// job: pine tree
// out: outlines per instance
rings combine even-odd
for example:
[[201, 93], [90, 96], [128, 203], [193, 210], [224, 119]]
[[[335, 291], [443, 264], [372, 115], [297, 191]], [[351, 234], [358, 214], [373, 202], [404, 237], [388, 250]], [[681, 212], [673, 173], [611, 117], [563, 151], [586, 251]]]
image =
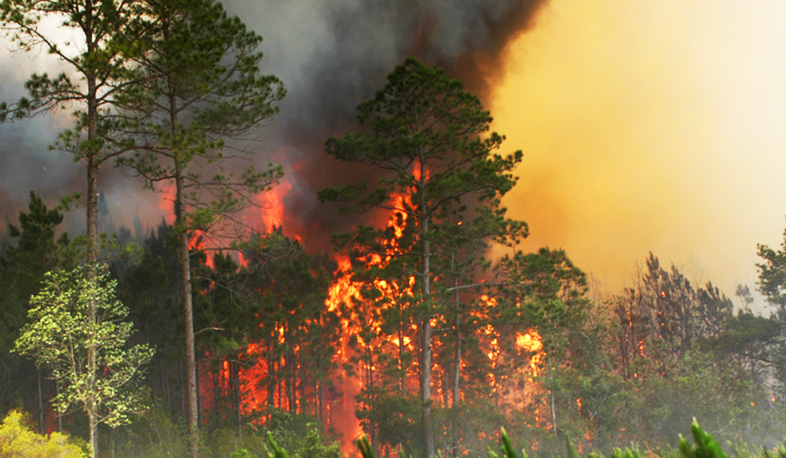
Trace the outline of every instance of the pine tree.
[[[388, 265], [407, 270], [415, 276], [418, 305], [415, 319], [419, 330], [420, 397], [424, 438], [424, 456], [431, 457], [435, 452], [432, 419], [432, 320], [437, 317], [438, 302], [435, 297], [434, 278], [439, 273], [435, 259], [438, 244], [449, 232], [448, 228], [462, 222], [471, 223], [474, 210], [484, 208], [498, 224], [503, 225], [504, 211], [498, 200], [513, 187], [516, 181], [511, 172], [523, 157], [520, 151], [504, 156], [496, 152], [505, 138], [488, 130], [492, 119], [475, 95], [464, 91], [461, 82], [448, 78], [441, 69], [426, 66], [413, 59], [408, 59], [388, 76], [386, 85], [373, 99], [358, 106], [358, 121], [370, 128], [367, 134], [348, 133], [343, 138], [331, 138], [326, 141], [327, 153], [340, 160], [362, 164], [381, 172], [377, 181], [370, 185], [349, 185], [321, 190], [320, 200], [351, 203], [347, 210], [383, 209], [398, 214], [404, 226], [399, 242], [403, 249]], [[380, 239], [390, 238], [392, 231], [382, 230], [373, 235]], [[368, 229], [361, 228], [357, 231], [369, 233]]]
[[[251, 168], [238, 177], [220, 172], [228, 167], [229, 156], [223, 154], [225, 139], [241, 136], [278, 112], [276, 104], [286, 93], [277, 77], [262, 74], [258, 66], [263, 56], [257, 49], [262, 39], [235, 17], [229, 17], [220, 5], [212, 0], [149, 0], [150, 15], [156, 19], [149, 33], [150, 39], [146, 52], [135, 58], [137, 85], [127, 86], [119, 96], [120, 116], [126, 132], [121, 141], [135, 150], [135, 154], [119, 163], [135, 170], [151, 188], [163, 182], [175, 188], [175, 227], [179, 238], [181, 270], [184, 306], [189, 438], [190, 455], [195, 458], [197, 454], [198, 427], [192, 281], [189, 251], [189, 234], [198, 229], [204, 233], [216, 228], [216, 224], [236, 215], [260, 192], [270, 188], [282, 175], [282, 167], [272, 165], [260, 173]], [[215, 163], [220, 163], [219, 171], [211, 175], [205, 172]]]

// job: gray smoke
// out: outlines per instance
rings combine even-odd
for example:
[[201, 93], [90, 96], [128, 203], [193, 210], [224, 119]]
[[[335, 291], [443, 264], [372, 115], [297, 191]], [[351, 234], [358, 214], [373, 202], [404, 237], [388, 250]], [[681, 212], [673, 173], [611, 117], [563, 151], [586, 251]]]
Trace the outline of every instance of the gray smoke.
[[[443, 66], [451, 77], [460, 78], [470, 90], [484, 99], [501, 63], [501, 53], [506, 43], [526, 29], [545, 0], [302, 0], [285, 2], [278, 0], [229, 0], [223, 2], [226, 9], [263, 37], [263, 71], [277, 75], [289, 91], [274, 122], [263, 130], [261, 141], [254, 146], [259, 152], [255, 161], [260, 168], [272, 160], [283, 164], [290, 190], [285, 197], [285, 231], [300, 234], [309, 246], [327, 250], [330, 233], [347, 227], [332, 209], [317, 204], [315, 193], [319, 189], [361, 176], [361, 172], [335, 162], [323, 152], [322, 144], [328, 136], [340, 134], [355, 127], [355, 106], [373, 95], [384, 83], [385, 75], [410, 55], [430, 64]], [[61, 114], [0, 126], [0, 217], [12, 215], [25, 206], [30, 189], [37, 190], [49, 203], [55, 203], [62, 195], [83, 189], [83, 168], [73, 162], [68, 154], [47, 150], [58, 132], [69, 125], [68, 114]], [[115, 224], [130, 227], [135, 213], [148, 225], [160, 222], [159, 198], [146, 193], [131, 179], [109, 166], [102, 169], [101, 186]], [[12, 56], [0, 53], [0, 100], [12, 100], [22, 94], [23, 82], [30, 73], [54, 65], [19, 54]]]
[[302, 236], [309, 246], [327, 249], [330, 234], [347, 228], [344, 218], [336, 218], [335, 209], [316, 202], [316, 191], [324, 187], [363, 177], [365, 172], [334, 161], [324, 153], [322, 145], [326, 138], [355, 128], [355, 106], [370, 97], [384, 85], [386, 75], [409, 55], [426, 63], [444, 67], [450, 76], [461, 79], [470, 90], [485, 99], [501, 64], [501, 52], [510, 40], [527, 29], [545, 0], [412, 0], [390, 1], [368, 0], [315, 0], [292, 2], [231, 0], [225, 3], [226, 8], [246, 21], [247, 25], [263, 36], [264, 70], [275, 74], [283, 80], [289, 92], [274, 123], [267, 143], [261, 147], [277, 152], [273, 159], [284, 164], [288, 181], [292, 186], [285, 200], [287, 215], [284, 228]]

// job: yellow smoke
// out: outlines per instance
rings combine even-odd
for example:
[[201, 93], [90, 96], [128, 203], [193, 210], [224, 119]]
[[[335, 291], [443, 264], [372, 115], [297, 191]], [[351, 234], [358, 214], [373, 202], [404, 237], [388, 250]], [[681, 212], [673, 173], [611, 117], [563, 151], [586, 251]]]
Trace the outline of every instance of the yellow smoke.
[[506, 148], [523, 150], [526, 158], [518, 170], [519, 186], [505, 199], [512, 215], [530, 223], [529, 249], [544, 245], [564, 248], [576, 263], [602, 281], [606, 292], [615, 292], [630, 280], [635, 264], [652, 251], [665, 262], [672, 261], [696, 281], [711, 280], [732, 296], [736, 283], [755, 284], [756, 243], [780, 244], [786, 210], [786, 1], [658, 0], [554, 0], [542, 10], [533, 29], [513, 42], [507, 51], [505, 74], [496, 88], [491, 108], [496, 130], [507, 136]]

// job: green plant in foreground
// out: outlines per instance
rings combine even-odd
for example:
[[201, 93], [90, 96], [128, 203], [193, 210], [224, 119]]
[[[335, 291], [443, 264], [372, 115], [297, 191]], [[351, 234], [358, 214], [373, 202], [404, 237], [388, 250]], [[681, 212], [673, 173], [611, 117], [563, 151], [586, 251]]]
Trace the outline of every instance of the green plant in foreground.
[[[504, 428], [501, 428], [500, 438], [501, 444], [502, 458], [519, 458]], [[489, 458], [500, 458], [500, 456], [495, 452], [489, 449]], [[529, 457], [525, 450], [522, 450], [522, 458], [529, 458]]]
[[695, 442], [695, 445], [691, 447], [686, 439], [680, 435], [679, 449], [683, 458], [726, 458], [727, 456], [714, 439], [711, 434], [704, 432], [694, 417], [691, 427]]
[[33, 458], [85, 458], [85, 452], [78, 446], [70, 442], [67, 435], [54, 432], [47, 436], [40, 435], [32, 431], [28, 426], [23, 414], [19, 411], [10, 411], [0, 426], [0, 457]]
[[[273, 449], [273, 458], [290, 458], [286, 451], [282, 450], [277, 444], [273, 438], [272, 433], [268, 431], [267, 436], [268, 436], [268, 440], [271, 445]], [[373, 457], [373, 453], [371, 456]]]

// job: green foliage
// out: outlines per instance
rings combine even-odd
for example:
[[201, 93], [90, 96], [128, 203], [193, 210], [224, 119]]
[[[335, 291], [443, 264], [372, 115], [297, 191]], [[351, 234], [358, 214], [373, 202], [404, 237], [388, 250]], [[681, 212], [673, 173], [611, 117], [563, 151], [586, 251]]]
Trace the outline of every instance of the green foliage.
[[115, 453], [117, 458], [167, 458], [184, 456], [186, 452], [185, 432], [182, 426], [172, 421], [161, 406], [155, 404], [150, 410], [134, 418], [131, 424], [121, 430], [123, 434], [123, 440], [116, 449]]
[[0, 427], [0, 457], [6, 458], [84, 458], [86, 455], [80, 447], [70, 442], [68, 436], [60, 433], [54, 432], [47, 437], [35, 433], [28, 427], [29, 421], [21, 412], [15, 410], [8, 413]]
[[[695, 443], [692, 447], [680, 434], [679, 451], [674, 457], [689, 458], [726, 458], [727, 454], [723, 450], [715, 441], [711, 434], [705, 432], [694, 419], [691, 428]], [[666, 451], [643, 453], [635, 444], [624, 449], [614, 448], [611, 454], [611, 458], [642, 458], [646, 456], [670, 458], [673, 453]], [[490, 449], [488, 451], [489, 458], [519, 458], [506, 431], [503, 427], [500, 432], [500, 445], [501, 455]], [[356, 441], [358, 447], [363, 458], [375, 458], [376, 454], [366, 435]], [[565, 435], [566, 458], [581, 458], [569, 437]], [[781, 457], [786, 453], [786, 449], [782, 444], [771, 451], [763, 448], [762, 456], [768, 458], [772, 456]], [[752, 455], [747, 450], [747, 445], [742, 443], [745, 453], [734, 453], [739, 458], [748, 458]], [[603, 454], [599, 452], [589, 452], [587, 458], [604, 458]], [[521, 458], [530, 458], [526, 451], [522, 451]]]
[[[235, 214], [251, 202], [257, 193], [270, 189], [282, 176], [282, 167], [272, 164], [264, 171], [249, 169], [239, 176], [215, 170], [227, 170], [226, 163], [233, 157], [222, 154], [226, 139], [237, 139], [279, 112], [276, 104], [286, 93], [281, 82], [275, 76], [262, 74], [260, 68], [262, 54], [257, 50], [263, 38], [247, 28], [239, 18], [228, 16], [221, 4], [212, 0], [152, 0], [147, 2], [150, 17], [157, 18], [148, 29], [148, 49], [134, 57], [137, 84], [127, 86], [117, 94], [117, 102], [124, 124], [122, 141], [135, 151], [132, 156], [119, 158], [118, 164], [134, 169], [150, 188], [162, 181], [172, 182], [179, 188], [178, 230], [208, 230], [228, 215]], [[188, 223], [180, 219], [181, 213], [189, 212]], [[217, 168], [209, 165], [215, 163], [225, 164]]]
[[360, 451], [363, 458], [375, 458], [375, 452], [370, 443], [368, 437], [364, 434], [361, 438], [356, 441], [358, 447]]
[[27, 212], [19, 211], [19, 226], [9, 225], [8, 232], [12, 239], [17, 241], [15, 245], [9, 246], [0, 256], [0, 348], [0, 386], [6, 387], [0, 393], [0, 411], [5, 411], [12, 406], [21, 407], [20, 403], [21, 398], [34, 396], [32, 388], [37, 386], [34, 366], [11, 352], [26, 318], [30, 297], [39, 292], [44, 273], [60, 265], [69, 265], [74, 261], [68, 254], [70, 243], [67, 234], [63, 234], [58, 241], [54, 235], [64, 216], [56, 209], [48, 209], [36, 192], [31, 192]]
[[726, 454], [717, 443], [711, 434], [704, 432], [694, 417], [691, 428], [695, 443], [692, 447], [685, 438], [680, 435], [679, 448], [683, 458], [726, 458]]
[[[500, 434], [500, 440], [502, 443], [501, 449], [505, 458], [519, 458], [504, 428], [502, 428]], [[523, 449], [521, 458], [529, 458], [528, 454]]]
[[273, 449], [273, 458], [289, 458], [289, 455], [285, 451], [280, 448], [274, 439], [272, 433], [268, 431], [268, 441]]
[[124, 347], [132, 332], [132, 323], [123, 321], [129, 312], [115, 297], [116, 281], [111, 280], [104, 274], [90, 278], [82, 267], [69, 271], [56, 270], [45, 275], [41, 291], [31, 299], [31, 308], [28, 315], [30, 322], [23, 327], [22, 334], [16, 342], [15, 352], [33, 357], [37, 365], [48, 369], [60, 387], [60, 392], [52, 401], [58, 411], [65, 412], [71, 405], [78, 404], [98, 417], [98, 421], [114, 426], [128, 422], [128, 414], [145, 410], [146, 391], [138, 386], [141, 376], [140, 369], [152, 358], [153, 350], [146, 345]]
[[780, 312], [786, 310], [786, 231], [784, 231], [784, 240], [779, 250], [773, 249], [766, 245], [758, 245], [758, 256], [764, 261], [760, 264], [757, 264], [759, 271], [759, 280], [760, 290], [771, 304], [775, 305]]
[[[126, 81], [128, 77], [128, 57], [138, 52], [145, 40], [139, 40], [140, 34], [144, 29], [141, 24], [142, 2], [137, 1], [125, 2], [101, 1], [91, 2], [55, 0], [43, 1], [21, 1], [3, 0], [0, 4], [0, 22], [3, 26], [4, 34], [12, 40], [17, 49], [30, 52], [42, 48], [66, 63], [81, 76], [91, 81], [87, 88], [82, 86], [65, 73], [52, 77], [45, 73], [32, 75], [26, 84], [30, 97], [21, 99], [17, 104], [5, 107], [16, 119], [46, 110], [54, 110], [71, 107], [73, 103], [87, 104], [89, 98], [96, 104], [92, 107], [99, 110], [112, 101], [112, 90], [116, 84]], [[55, 36], [47, 35], [49, 28], [40, 26], [41, 21], [50, 17], [58, 17], [58, 26], [85, 34], [89, 42], [75, 53], [69, 38], [61, 42]], [[77, 158], [96, 155], [104, 143], [96, 138], [78, 140], [73, 151]], [[65, 144], [79, 139], [79, 133], [86, 125], [87, 106], [82, 106], [84, 111], [77, 112], [77, 128], [64, 132], [62, 140]], [[105, 94], [98, 96], [99, 91]]]
[[246, 449], [238, 449], [238, 450], [234, 452], [231, 454], [231, 458], [255, 458], [255, 457], [251, 452]]

